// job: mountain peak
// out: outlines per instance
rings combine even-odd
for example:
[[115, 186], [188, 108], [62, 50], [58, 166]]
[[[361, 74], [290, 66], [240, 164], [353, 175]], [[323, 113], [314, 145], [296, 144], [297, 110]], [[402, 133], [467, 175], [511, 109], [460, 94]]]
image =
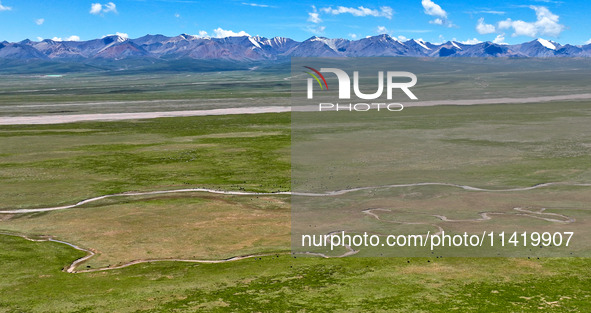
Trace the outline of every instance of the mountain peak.
[[198, 36], [191, 35], [184, 33], [183, 33], [178, 36], [178, 37], [188, 40], [192, 40], [198, 38]]
[[537, 38], [539, 39], [535, 40], [545, 47], [552, 50], [556, 50], [556, 45], [550, 41], [541, 38]]
[[268, 38], [257, 36], [248, 36], [217, 38], [195, 36], [184, 33], [174, 37], [169, 37], [162, 35], [148, 35], [130, 40], [125, 33], [116, 33], [102, 38], [85, 41], [70, 41], [66, 43], [47, 39], [37, 42], [26, 40], [17, 43], [1, 42], [0, 47], [0, 58], [21, 60], [30, 59], [50, 59], [78, 62], [82, 59], [104, 58], [117, 59], [144, 57], [155, 59], [172, 60], [187, 58], [202, 60], [229, 60], [241, 62], [287, 60], [291, 57], [361, 57], [384, 56], [439, 57], [591, 57], [591, 45], [578, 46], [564, 45], [541, 38], [520, 44], [503, 45], [487, 42], [472, 44], [465, 44], [454, 40], [436, 44], [430, 43], [420, 39], [411, 39], [404, 42], [387, 34], [381, 34], [354, 40], [314, 36], [302, 42], [283, 37]]
[[304, 41], [323, 41], [329, 39], [325, 37], [313, 36]]
[[121, 43], [126, 41], [130, 39], [129, 38], [120, 34], [109, 34], [111, 35], [107, 35], [102, 38], [105, 42], [113, 42], [115, 41]]

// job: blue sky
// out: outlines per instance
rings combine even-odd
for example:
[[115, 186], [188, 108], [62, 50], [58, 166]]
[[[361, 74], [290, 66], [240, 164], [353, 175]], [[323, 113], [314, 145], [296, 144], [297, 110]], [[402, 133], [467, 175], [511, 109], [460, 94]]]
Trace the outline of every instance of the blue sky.
[[591, 10], [591, 1], [566, 1], [544, 0], [516, 1], [474, 1], [460, 0], [452, 1], [430, 0], [395, 1], [333, 1], [233, 0], [202, 1], [194, 0], [133, 0], [71, 1], [0, 0], [0, 40], [15, 41], [26, 39], [53, 38], [67, 40], [87, 40], [117, 33], [126, 34], [132, 39], [149, 33], [173, 36], [183, 33], [216, 37], [239, 34], [259, 35], [266, 37], [283, 36], [302, 41], [314, 35], [336, 38], [356, 39], [383, 33], [402, 39], [419, 38], [432, 42], [440, 42], [454, 39], [462, 42], [493, 41], [501, 43], [519, 43], [540, 37], [562, 43], [583, 44], [591, 39], [591, 20], [586, 16]]

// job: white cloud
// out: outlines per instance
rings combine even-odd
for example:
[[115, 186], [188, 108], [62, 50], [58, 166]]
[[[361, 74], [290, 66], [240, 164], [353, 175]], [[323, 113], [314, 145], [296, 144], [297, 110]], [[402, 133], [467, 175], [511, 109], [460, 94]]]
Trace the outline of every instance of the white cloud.
[[[54, 37], [50, 40], [57, 41], [80, 41], [80, 37], [78, 36], [73, 35], [64, 39], [63, 39], [60, 37]], [[37, 37], [37, 40], [38, 38], [41, 42], [42, 38], [41, 37]]]
[[391, 7], [385, 6], [381, 6], [380, 9], [382, 13], [382, 16], [387, 17], [385, 18], [391, 19], [394, 13], [393, 9]]
[[[316, 24], [322, 23], [322, 19], [321, 19], [317, 9], [316, 6], [312, 5], [312, 12], [308, 12], [308, 17], [307, 21]], [[323, 34], [326, 27], [325, 26], [317, 25], [307, 25], [305, 30], [316, 35], [320, 35]]]
[[233, 37], [246, 36], [250, 36], [249, 34], [244, 31], [241, 31], [237, 33], [231, 30], [225, 30], [220, 27], [218, 28], [213, 30], [215, 37], [220, 38]]
[[558, 0], [534, 0], [532, 1], [539, 2], [549, 3], [556, 4], [562, 4], [565, 2]]
[[322, 22], [322, 20], [320, 17], [316, 7], [313, 4], [312, 6], [312, 12], [308, 12], [309, 17], [308, 17], [307, 21], [317, 24]]
[[447, 19], [447, 12], [444, 10], [437, 4], [430, 0], [422, 0], [422, 5], [424, 9], [424, 13], [430, 16], [437, 17], [433, 20], [429, 21], [430, 24], [440, 25], [448, 27], [456, 26], [452, 22]]
[[265, 4], [249, 3], [242, 2], [242, 5], [244, 5], [256, 7], [260, 7], [267, 8], [271, 6]]
[[428, 22], [430, 23], [428, 24], [440, 25], [448, 27], [452, 28], [450, 27], [456, 26], [448, 20], [439, 18], [437, 18]]
[[109, 34], [101, 37], [104, 38], [110, 36], [117, 36], [121, 37], [125, 39], [128, 39], [129, 37], [130, 36], [126, 33], [117, 32], [114, 34]]
[[400, 41], [408, 41], [408, 38], [402, 35], [400, 35], [396, 38]]
[[319, 13], [315, 12], [309, 12], [308, 14], [309, 16], [307, 20], [308, 21], [316, 24], [322, 22], [322, 20], [319, 16]]
[[506, 18], [508, 19], [499, 22], [498, 24], [498, 28], [501, 29], [505, 29], [510, 28], [512, 24], [512, 20], [510, 18]]
[[508, 29], [513, 28], [514, 32], [512, 37], [524, 35], [522, 36], [536, 37], [540, 35], [546, 35], [556, 37], [565, 29], [565, 25], [559, 24], [559, 16], [552, 13], [546, 7], [540, 6], [530, 6], [528, 7], [536, 12], [536, 22], [527, 22], [520, 20], [512, 20], [509, 18], [503, 21], [499, 22], [498, 27], [500, 29]]
[[472, 15], [488, 14], [497, 15], [503, 15], [507, 13], [504, 11], [493, 10], [487, 9], [483, 9], [481, 10], [466, 11], [465, 13]]
[[175, 18], [179, 18], [182, 16], [178, 13], [176, 13], [174, 14]]
[[518, 36], [523, 35], [531, 37], [536, 37], [538, 33], [538, 31], [534, 23], [530, 23], [519, 20], [512, 22], [512, 26], [514, 29], [514, 34], [511, 36]]
[[442, 25], [444, 24], [444, 21], [442, 19], [438, 18], [435, 19], [428, 22], [431, 24]]
[[459, 41], [463, 44], [472, 45], [477, 44], [483, 42], [479, 40], [476, 38], [472, 38], [474, 39], [469, 39], [465, 41]]
[[348, 34], [350, 38], [355, 39], [358, 37], [357, 34], [351, 33], [349, 34]]
[[499, 15], [503, 15], [507, 12], [502, 11], [488, 10], [483, 10], [478, 12], [479, 13], [492, 14]]
[[324, 34], [324, 32], [326, 28], [325, 26], [318, 26], [314, 27], [310, 26], [307, 26], [306, 29], [307, 31], [316, 35], [320, 35]]
[[91, 4], [91, 8], [89, 12], [90, 14], [97, 15], [110, 12], [117, 13], [116, 5], [112, 2], [109, 2], [105, 4], [104, 5], [100, 3], [93, 3]]
[[105, 4], [103, 10], [104, 13], [113, 12], [113, 13], [117, 13], [116, 6], [113, 2], [108, 2], [110, 3]]
[[587, 44], [585, 45], [590, 44], [591, 44], [591, 39], [588, 40], [583, 44]]
[[484, 18], [480, 18], [476, 26], [476, 29], [479, 34], [487, 34], [494, 33], [496, 30], [495, 26], [490, 24], [486, 24], [484, 21]]
[[90, 14], [94, 14], [96, 15], [101, 13], [102, 9], [102, 5], [99, 3], [92, 3], [91, 6], [91, 8], [89, 12]]
[[37, 37], [38, 42], [39, 41], [43, 41], [44, 39], [41, 37]]
[[447, 18], [447, 13], [437, 4], [430, 0], [422, 0], [422, 5], [424, 9], [425, 14], [432, 16], [436, 16], [442, 18]]
[[379, 34], [388, 34], [391, 32], [384, 26], [378, 26], [376, 32]]
[[1, 0], [0, 3], [0, 11], [8, 11], [12, 10], [12, 7], [2, 5]]
[[391, 20], [393, 13], [393, 9], [387, 6], [383, 6], [378, 9], [372, 9], [366, 8], [362, 6], [356, 7], [358, 8], [348, 7], [339, 6], [335, 8], [329, 7], [319, 9], [321, 12], [333, 15], [346, 14], [351, 14], [357, 17], [369, 16], [378, 17], [384, 17]]
[[498, 44], [507, 44], [503, 41], [505, 40], [505, 35], [504, 33], [502, 34], [497, 35], [495, 39], [494, 38], [493, 43]]
[[208, 37], [208, 35], [207, 31], [201, 30], [200, 32], [199, 30], [198, 37]]
[[558, 23], [559, 21], [559, 16], [552, 13], [546, 7], [540, 6], [530, 6], [530, 8], [535, 10], [537, 18], [536, 26], [541, 29], [540, 33], [543, 35], [558, 36], [565, 28], [565, 26]]
[[38, 18], [40, 19], [36, 19], [35, 22], [37, 25], [42, 25], [44, 22], [45, 21], [44, 18]]

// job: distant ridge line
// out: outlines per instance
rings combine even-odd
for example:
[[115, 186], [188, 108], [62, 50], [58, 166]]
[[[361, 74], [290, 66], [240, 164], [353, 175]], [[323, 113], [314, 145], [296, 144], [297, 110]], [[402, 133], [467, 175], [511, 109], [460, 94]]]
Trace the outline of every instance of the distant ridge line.
[[0, 60], [45, 60], [68, 61], [83, 63], [86, 59], [103, 59], [118, 60], [134, 58], [158, 59], [167, 61], [187, 59], [204, 60], [221, 60], [242, 62], [283, 60], [292, 57], [366, 57], [389, 56], [428, 57], [484, 57], [535, 58], [571, 57], [584, 58], [591, 57], [591, 44], [583, 45], [560, 44], [556, 42], [539, 38], [531, 41], [513, 45], [493, 43], [489, 41], [472, 44], [467, 44], [455, 41], [448, 41], [444, 43], [433, 43], [413, 39], [402, 41], [385, 34], [354, 40], [337, 38], [333, 39], [315, 36], [301, 42], [283, 37], [266, 38], [257, 36], [253, 37], [248, 36], [219, 38], [203, 37], [182, 34], [178, 36], [148, 35], [133, 39], [115, 35], [84, 41], [58, 41], [47, 39], [40, 41], [25, 40], [18, 42], [0, 42]]

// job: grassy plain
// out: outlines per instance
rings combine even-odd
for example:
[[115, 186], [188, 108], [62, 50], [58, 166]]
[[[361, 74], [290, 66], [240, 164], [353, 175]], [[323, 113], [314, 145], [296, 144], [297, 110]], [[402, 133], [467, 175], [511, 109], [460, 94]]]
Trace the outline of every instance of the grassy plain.
[[280, 252], [287, 252], [289, 245], [289, 207], [287, 197], [241, 196], [216, 196], [200, 193], [189, 194], [185, 193], [154, 196], [130, 197], [98, 203], [73, 209], [48, 213], [37, 213], [24, 216], [15, 215], [13, 220], [2, 224], [4, 230], [36, 236], [50, 235], [92, 249], [97, 254], [83, 265], [80, 269], [91, 269], [118, 266], [137, 260], [174, 258], [215, 260], [244, 255]]
[[[469, 312], [583, 312], [591, 310], [591, 272], [588, 258], [357, 258], [327, 259], [280, 254], [218, 264], [201, 264], [177, 262], [143, 263], [121, 269], [69, 275], [61, 270], [85, 253], [55, 242], [38, 242], [2, 235], [0, 239], [0, 312]], [[262, 114], [254, 115], [172, 118], [116, 122], [88, 122], [56, 125], [0, 126], [0, 209], [21, 209], [62, 205], [105, 194], [198, 187], [269, 192], [293, 190], [290, 181], [291, 118], [289, 114]], [[521, 104], [409, 108], [388, 117], [375, 115], [345, 124], [328, 123], [317, 115], [308, 115], [294, 139], [308, 151], [340, 152], [344, 147], [331, 147], [327, 142], [347, 132], [364, 139], [364, 123], [386, 126], [370, 141], [353, 141], [347, 150], [366, 152], [376, 144], [388, 142], [391, 155], [337, 155], [337, 159], [317, 159], [319, 172], [294, 187], [320, 191], [365, 185], [354, 170], [322, 175], [322, 169], [369, 167], [377, 180], [386, 184], [435, 181], [495, 188], [529, 186], [550, 181], [589, 182], [591, 177], [589, 102]], [[2, 214], [0, 230], [31, 235], [48, 235], [101, 252], [82, 266], [108, 266], [144, 258], [223, 258], [238, 254], [289, 251], [289, 200], [284, 196], [225, 196], [197, 193], [113, 198], [67, 210], [32, 214]], [[23, 92], [22, 82], [43, 83], [48, 78], [12, 77], [3, 81], [0, 105], [5, 114], [32, 114], [25, 105], [36, 103], [35, 115], [63, 109], [61, 102], [108, 101], [107, 112], [127, 111], [125, 103], [118, 107], [113, 101], [157, 100], [150, 104], [139, 104], [131, 110], [169, 110], [185, 98], [189, 108], [195, 99], [243, 98], [243, 104], [249, 104], [252, 82], [232, 86], [249, 75], [241, 72], [204, 75], [201, 87], [174, 73], [158, 88], [158, 78], [113, 76], [74, 74], [56, 90], [53, 80], [40, 92]], [[368, 207], [385, 207], [393, 210], [379, 215], [386, 221], [417, 221], [417, 210], [421, 210], [420, 220], [458, 229], [482, 228], [482, 223], [447, 224], [425, 215], [436, 213], [459, 219], [476, 219], [481, 211], [502, 211], [510, 214], [490, 222], [506, 226], [525, 217], [510, 213], [517, 205], [537, 210], [541, 207], [588, 222], [588, 187], [577, 188], [562, 186], [509, 194], [461, 191], [454, 187], [404, 187], [380, 200], [380, 192], [355, 194], [353, 200], [365, 199], [362, 207], [345, 208], [362, 225], [390, 233], [392, 227], [360, 212]], [[445, 61], [434, 64], [422, 64], [425, 84], [417, 87], [428, 100], [446, 90], [462, 90], [462, 96], [487, 97], [586, 92], [584, 60], [558, 61], [543, 66], [534, 59], [517, 70], [513, 60], [483, 62]], [[286, 81], [277, 73], [277, 88], [261, 80], [253, 95], [261, 94], [272, 102], [287, 101]], [[549, 83], [540, 75], [554, 70], [564, 86]], [[72, 114], [101, 111], [100, 105], [67, 106], [81, 108]], [[103, 83], [85, 91], [83, 86], [99, 81]], [[398, 168], [397, 175], [388, 175], [388, 168]], [[535, 220], [535, 225], [549, 226], [547, 221]], [[227, 84], [215, 81], [229, 76]], [[138, 83], [136, 88], [117, 88]]]
[[[485, 231], [505, 232], [524, 231], [574, 231], [577, 239], [567, 253], [557, 252], [555, 256], [577, 251], [589, 256], [587, 237], [591, 228], [589, 188], [571, 185], [589, 183], [591, 158], [591, 110], [587, 101], [555, 102], [546, 103], [457, 106], [411, 107], [401, 112], [297, 112], [292, 115], [292, 190], [296, 192], [321, 192], [366, 187], [376, 188], [326, 198], [292, 197], [292, 228], [294, 248], [303, 251], [298, 245], [301, 234], [324, 234], [343, 229], [351, 233], [402, 234], [436, 232], [441, 228], [448, 233], [481, 234]], [[389, 184], [446, 183], [488, 189], [493, 191], [464, 190], [456, 186], [418, 186], [399, 188], [379, 188]], [[506, 249], [497, 250], [488, 248], [477, 255], [500, 256], [529, 256], [533, 253], [524, 248], [520, 253]], [[377, 208], [395, 211], [385, 215], [395, 222], [378, 220], [362, 211]], [[427, 255], [390, 250], [377, 247], [375, 254]], [[563, 184], [531, 190], [501, 191], [535, 186], [547, 183]], [[441, 254], [447, 256], [467, 255], [465, 251], [445, 251]], [[524, 214], [514, 208], [545, 212], [550, 214]], [[567, 216], [553, 223], [551, 213]], [[457, 222], [444, 221], [434, 215], [442, 215]], [[422, 219], [420, 226], [407, 224]], [[482, 221], [480, 213], [488, 213], [488, 218]]]
[[329, 312], [541, 312], [585, 312], [591, 309], [591, 278], [588, 259], [568, 258], [564, 259], [468, 258], [362, 258], [328, 259], [292, 257], [280, 255], [220, 264], [192, 264], [177, 262], [141, 264], [119, 270], [69, 275], [60, 269], [76, 258], [82, 256], [80, 252], [56, 243], [36, 243], [9, 236], [0, 236], [0, 254], [3, 275], [0, 281], [0, 312]]
[[[562, 182], [571, 183], [588, 182], [591, 177], [591, 171], [588, 166], [591, 161], [591, 122], [591, 110], [587, 101], [511, 104], [458, 106], [410, 107], [399, 113], [368, 112], [360, 114], [347, 112], [295, 113], [292, 119], [294, 129], [292, 146], [297, 183], [293, 188], [312, 191], [345, 189], [354, 187], [427, 182], [444, 182], [496, 189], [516, 187], [526, 187], [548, 182]], [[299, 161], [306, 167], [299, 171]]]
[[1, 132], [0, 176], [4, 184], [0, 195], [3, 208], [29, 208], [71, 204], [90, 197], [123, 192], [203, 187], [216, 189], [260, 191], [269, 192], [289, 190], [290, 155], [289, 150], [290, 139], [289, 114], [258, 114], [254, 115], [193, 118], [174, 118], [102, 123], [97, 122], [33, 126], [4, 126]]

